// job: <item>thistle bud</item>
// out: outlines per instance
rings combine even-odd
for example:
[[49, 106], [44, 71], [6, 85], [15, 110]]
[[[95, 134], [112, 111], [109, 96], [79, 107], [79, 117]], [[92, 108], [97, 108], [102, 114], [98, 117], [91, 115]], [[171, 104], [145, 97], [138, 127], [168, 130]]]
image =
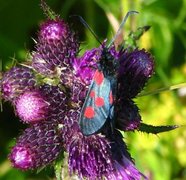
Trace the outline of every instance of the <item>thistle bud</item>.
[[49, 104], [46, 100], [46, 98], [38, 91], [35, 90], [31, 91], [26, 91], [21, 95], [19, 97], [16, 101], [16, 112], [23, 122], [29, 123], [33, 123], [45, 120], [47, 116], [48, 112]]
[[84, 136], [80, 133], [76, 133], [76, 136], [74, 136], [68, 150], [69, 154], [69, 167], [70, 173], [78, 173], [79, 176], [82, 180], [82, 178], [91, 179], [102, 179], [106, 173], [113, 170], [112, 167], [111, 154], [109, 150], [111, 150], [109, 148], [110, 146], [108, 142], [104, 137], [100, 135], [96, 135], [88, 136], [89, 137]]
[[21, 94], [26, 90], [33, 89], [36, 85], [36, 80], [34, 75], [32, 69], [22, 66], [18, 66], [12, 68], [4, 74], [1, 82], [2, 90], [2, 96], [5, 100], [12, 101], [13, 101]]
[[75, 35], [75, 34], [68, 25], [68, 24], [63, 21], [64, 20], [57, 19], [55, 20], [48, 20], [42, 24], [41, 23], [40, 30], [38, 36], [38, 41], [36, 45], [36, 52], [33, 53], [33, 60], [32, 64], [35, 69], [42, 74], [46, 75], [50, 74], [54, 74], [57, 67], [61, 68], [65, 67], [70, 68], [72, 67], [71, 63], [76, 56], [79, 48], [79, 44]]
[[118, 80], [120, 96], [123, 97], [134, 98], [144, 87], [149, 78], [153, 75], [154, 71], [154, 62], [152, 56], [147, 52], [144, 49], [140, 50], [137, 49], [130, 53], [125, 53], [121, 56], [119, 60], [120, 64], [118, 72]]
[[26, 129], [23, 134], [19, 137], [16, 144], [12, 149], [11, 154], [10, 152], [9, 158], [11, 161], [13, 166], [22, 170], [24, 170], [40, 168], [47, 165], [56, 159], [62, 150], [61, 140], [58, 136], [58, 130], [55, 125], [44, 123], [45, 124], [38, 123], [40, 124], [35, 124], [31, 127]]

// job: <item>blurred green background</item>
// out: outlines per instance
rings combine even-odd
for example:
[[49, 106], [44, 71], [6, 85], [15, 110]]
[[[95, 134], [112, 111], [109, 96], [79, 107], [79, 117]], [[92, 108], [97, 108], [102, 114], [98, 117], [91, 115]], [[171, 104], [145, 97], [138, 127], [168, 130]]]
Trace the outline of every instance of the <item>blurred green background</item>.
[[[124, 28], [125, 39], [130, 31], [136, 29], [141, 26], [150, 25], [151, 29], [142, 36], [138, 44], [140, 48], [145, 48], [152, 53], [155, 59], [156, 69], [155, 75], [149, 82], [143, 92], [153, 91], [159, 88], [181, 83], [186, 82], [186, 0], [87, 0], [48, 0], [47, 2], [52, 8], [58, 14], [67, 21], [71, 23], [79, 35], [81, 43], [81, 54], [87, 49], [100, 46], [99, 44], [87, 29], [75, 18], [69, 15], [80, 15], [84, 18], [101, 40], [107, 39], [111, 40], [116, 31], [123, 16], [130, 10], [136, 10], [140, 13], [129, 18]], [[141, 110], [141, 114], [144, 122], [149, 124], [158, 125], [176, 124], [184, 125], [175, 131], [154, 135], [135, 132], [124, 134], [125, 140], [133, 157], [136, 161], [136, 166], [151, 179], [156, 180], [182, 180], [186, 179], [186, 87], [173, 91], [162, 92], [158, 94], [139, 97], [135, 100]], [[12, 65], [12, 60], [23, 61], [27, 55], [28, 51], [33, 50], [34, 42], [32, 38], [36, 38], [39, 23], [43, 21], [45, 17], [42, 12], [39, 6], [39, 0], [5, 0], [0, 0], [0, 58], [3, 70], [5, 70]], [[37, 174], [34, 172], [22, 172], [12, 168], [7, 158], [10, 148], [14, 143], [15, 139], [25, 127], [14, 116], [14, 109], [7, 103], [3, 103], [3, 112], [0, 113], [0, 179], [5, 180], [36, 180], [52, 179], [53, 173], [51, 168], [44, 170]]]

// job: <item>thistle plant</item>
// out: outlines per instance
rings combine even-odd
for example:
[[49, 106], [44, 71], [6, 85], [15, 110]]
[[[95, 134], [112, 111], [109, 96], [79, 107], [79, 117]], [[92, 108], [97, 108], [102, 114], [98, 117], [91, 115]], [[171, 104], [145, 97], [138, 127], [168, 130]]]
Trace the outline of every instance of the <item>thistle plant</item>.
[[[10, 102], [15, 109], [15, 113], [23, 123], [30, 124], [17, 139], [15, 144], [12, 148], [9, 157], [13, 167], [23, 170], [36, 169], [42, 168], [48, 165], [53, 165], [55, 168], [57, 163], [60, 168], [56, 168], [56, 174], [61, 174], [64, 154], [67, 155], [69, 175], [75, 174], [81, 179], [103, 179], [114, 180], [112, 179], [138, 180], [142, 178], [147, 179], [147, 177], [136, 168], [134, 160], [131, 156], [123, 139], [122, 134], [128, 131], [141, 131], [151, 133], [158, 133], [174, 129], [178, 126], [165, 126], [155, 127], [143, 123], [139, 110], [133, 99], [140, 93], [149, 79], [154, 73], [154, 60], [152, 55], [144, 49], [132, 48], [129, 46], [125, 46], [121, 49], [117, 49], [114, 45], [108, 48], [108, 52], [118, 64], [116, 75], [117, 83], [117, 93], [114, 99], [114, 128], [107, 122], [99, 132], [89, 136], [82, 134], [79, 124], [79, 119], [86, 96], [96, 70], [104, 48], [106, 48], [106, 40], [98, 47], [86, 51], [82, 56], [78, 56], [80, 42], [79, 41], [76, 34], [68, 24], [58, 16], [42, 1], [42, 6], [48, 17], [40, 26], [35, 46], [35, 51], [31, 52], [31, 57], [27, 64], [30, 63], [27, 67], [22, 65], [16, 66], [4, 73], [1, 81], [2, 95], [3, 99]], [[62, 178], [62, 175], [57, 178]]]
[[32, 123], [46, 119], [47, 113], [48, 113], [48, 109], [49, 105], [45, 99], [41, 94], [39, 91], [33, 91], [29, 90], [31, 91], [26, 91], [18, 97], [15, 104], [16, 110], [17, 113], [20, 118], [21, 119], [25, 122]]

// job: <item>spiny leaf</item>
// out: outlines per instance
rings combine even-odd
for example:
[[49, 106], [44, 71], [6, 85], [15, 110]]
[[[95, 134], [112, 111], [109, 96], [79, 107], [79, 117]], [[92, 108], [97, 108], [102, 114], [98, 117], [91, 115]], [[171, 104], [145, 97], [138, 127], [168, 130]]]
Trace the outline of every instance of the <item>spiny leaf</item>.
[[54, 11], [49, 7], [45, 1], [46, 0], [41, 0], [41, 4], [40, 2], [41, 7], [44, 12], [44, 13], [48, 18], [52, 20], [56, 20], [58, 16], [59, 15], [56, 15]]
[[178, 125], [174, 125], [162, 126], [155, 126], [142, 123], [141, 124], [138, 130], [139, 131], [143, 132], [148, 133], [156, 134], [169, 131], [173, 130], [179, 127]]
[[186, 83], [182, 83], [178, 84], [166, 87], [154, 90], [154, 91], [142, 93], [137, 96], [140, 97], [144, 96], [157, 94], [161, 92], [168, 91], [170, 91], [178, 89], [185, 87], [186, 87]]
[[142, 26], [144, 27], [140, 27], [135, 31], [133, 33], [133, 31], [129, 33], [129, 34], [126, 40], [125, 41], [124, 47], [125, 45], [125, 47], [129, 47], [131, 51], [135, 49], [136, 47], [137, 49], [137, 42], [144, 33], [150, 29], [150, 26]]
[[135, 32], [131, 32], [129, 35], [129, 37], [133, 39], [134, 40], [139, 40], [142, 35], [151, 28], [149, 27], [151, 26], [142, 26], [144, 27], [139, 27]]

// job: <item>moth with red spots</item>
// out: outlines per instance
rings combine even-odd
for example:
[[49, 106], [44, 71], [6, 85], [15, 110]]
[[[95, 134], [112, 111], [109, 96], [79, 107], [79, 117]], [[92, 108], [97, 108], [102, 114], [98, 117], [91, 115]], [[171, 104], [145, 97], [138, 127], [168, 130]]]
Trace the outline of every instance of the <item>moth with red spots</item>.
[[83, 105], [79, 120], [80, 128], [83, 134], [88, 136], [97, 133], [102, 130], [102, 129], [107, 121], [110, 121], [111, 125], [111, 128], [114, 124], [114, 100], [116, 95], [117, 83], [117, 74], [116, 74], [118, 66], [117, 60], [113, 57], [109, 49], [112, 46], [119, 35], [129, 15], [133, 13], [138, 13], [135, 11], [131, 11], [126, 14], [115, 36], [107, 47], [106, 48], [104, 43], [102, 46], [102, 54], [100, 59], [98, 62], [98, 68], [95, 73], [87, 94], [85, 101]]
[[116, 89], [117, 80], [116, 76], [117, 62], [114, 58], [110, 53], [108, 49], [108, 48], [103, 47], [101, 58], [98, 63], [98, 68], [95, 73], [87, 94], [87, 96], [84, 103], [80, 117], [80, 126], [81, 130], [84, 135], [89, 135], [94, 134], [101, 130], [102, 126], [103, 127], [107, 120], [108, 120], [112, 123], [113, 116], [114, 110], [114, 100]]

